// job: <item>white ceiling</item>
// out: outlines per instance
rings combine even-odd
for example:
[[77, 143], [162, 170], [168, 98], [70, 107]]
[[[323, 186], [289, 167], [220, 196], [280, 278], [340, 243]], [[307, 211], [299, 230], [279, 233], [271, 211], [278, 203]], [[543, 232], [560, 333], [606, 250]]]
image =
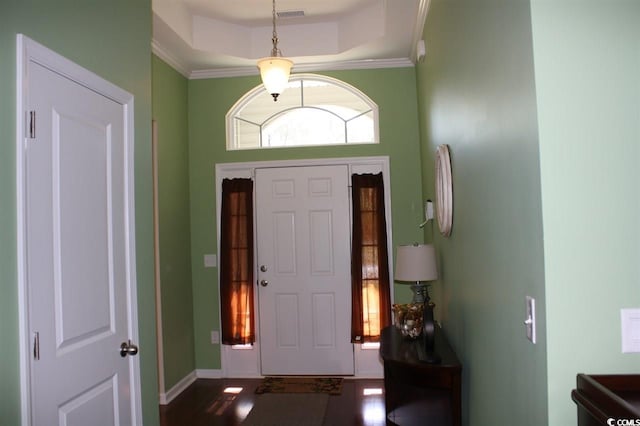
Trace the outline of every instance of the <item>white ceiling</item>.
[[[276, 9], [278, 13], [304, 11], [304, 17], [277, 18], [278, 46], [284, 56], [294, 60], [293, 72], [408, 66], [415, 62], [417, 44], [422, 32], [429, 0], [276, 0]], [[153, 0], [153, 37], [152, 44], [153, 52], [189, 78], [206, 78], [257, 74], [256, 59], [270, 55], [272, 44], [272, 0]]]

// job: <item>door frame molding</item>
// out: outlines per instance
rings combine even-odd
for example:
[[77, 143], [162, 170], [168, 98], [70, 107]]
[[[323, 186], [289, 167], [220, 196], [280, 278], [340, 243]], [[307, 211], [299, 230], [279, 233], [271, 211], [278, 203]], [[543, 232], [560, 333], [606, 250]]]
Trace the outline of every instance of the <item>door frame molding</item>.
[[[310, 166], [347, 165], [349, 176], [355, 173], [383, 173], [383, 178], [385, 197], [385, 212], [387, 231], [388, 260], [389, 266], [391, 303], [393, 303], [393, 267], [391, 199], [391, 186], [390, 165], [389, 156], [371, 156], [367, 157], [349, 157], [245, 162], [231, 163], [219, 163], [215, 165], [216, 219], [217, 240], [215, 246], [220, 260], [220, 223], [221, 187], [223, 178], [250, 178], [255, 179], [255, 170], [261, 168], [276, 168]], [[260, 335], [251, 348], [243, 349], [233, 349], [227, 345], [220, 344], [222, 377], [261, 377], [260, 362]], [[364, 349], [359, 345], [354, 345], [355, 378], [382, 378], [382, 364], [378, 361], [378, 350]], [[254, 309], [256, 317], [256, 329], [259, 321], [256, 302]], [[354, 223], [350, 204], [350, 224]], [[217, 274], [219, 291], [220, 276], [218, 268]], [[254, 270], [258, 269], [256, 259], [254, 259]], [[254, 220], [254, 239], [256, 234], [255, 230], [256, 222]], [[351, 194], [349, 190], [349, 203], [351, 204]], [[219, 326], [221, 322], [220, 315], [218, 321]], [[254, 194], [254, 209], [255, 207], [255, 192]]]
[[[22, 34], [16, 36], [16, 148], [17, 268], [18, 299], [21, 402], [21, 426], [30, 426], [32, 405], [31, 396], [31, 337], [29, 333], [29, 292], [27, 276], [26, 233], [26, 159], [27, 125], [26, 118], [28, 114], [29, 100], [30, 63], [36, 63], [122, 105], [124, 114], [125, 171], [125, 227], [127, 228], [126, 257], [127, 295], [129, 335], [133, 341], [139, 341], [135, 244], [134, 139], [134, 99], [133, 95]], [[132, 420], [137, 426], [142, 424], [141, 384], [140, 379], [140, 357], [129, 357], [130, 368], [130, 382], [133, 398], [131, 410]]]

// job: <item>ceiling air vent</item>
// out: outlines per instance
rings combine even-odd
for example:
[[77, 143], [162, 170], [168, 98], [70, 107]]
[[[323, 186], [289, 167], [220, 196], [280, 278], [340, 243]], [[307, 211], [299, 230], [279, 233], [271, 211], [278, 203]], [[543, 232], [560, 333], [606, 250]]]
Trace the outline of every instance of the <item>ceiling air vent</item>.
[[285, 11], [277, 12], [277, 17], [280, 18], [286, 19], [287, 18], [291, 18], [304, 17], [304, 11], [302, 10], [293, 10], [291, 11]]

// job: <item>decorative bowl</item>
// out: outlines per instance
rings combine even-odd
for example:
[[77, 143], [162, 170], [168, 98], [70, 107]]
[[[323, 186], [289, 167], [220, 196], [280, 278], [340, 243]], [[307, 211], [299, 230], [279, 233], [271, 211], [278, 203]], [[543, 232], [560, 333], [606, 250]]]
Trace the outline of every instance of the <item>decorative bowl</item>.
[[422, 334], [423, 316], [423, 304], [416, 304], [410, 303], [408, 304], [393, 304], [392, 307], [394, 315], [394, 324], [400, 331], [403, 336], [412, 339], [418, 338]]

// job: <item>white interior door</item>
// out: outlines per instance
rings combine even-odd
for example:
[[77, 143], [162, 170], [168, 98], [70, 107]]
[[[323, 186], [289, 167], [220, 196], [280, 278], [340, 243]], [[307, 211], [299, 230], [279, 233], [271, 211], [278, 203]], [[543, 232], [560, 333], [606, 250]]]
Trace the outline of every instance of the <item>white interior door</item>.
[[24, 155], [25, 260], [28, 306], [28, 329], [31, 339], [29, 359], [31, 424], [45, 426], [128, 425], [137, 423], [135, 408], [138, 400], [137, 367], [133, 360], [134, 346], [126, 346], [125, 357], [121, 356], [121, 344], [135, 337], [135, 319], [130, 313], [136, 297], [132, 295], [131, 210], [128, 188], [130, 176], [127, 147], [130, 140], [125, 106], [35, 62], [29, 62], [27, 108], [35, 113], [34, 132], [26, 141]]
[[317, 374], [354, 375], [353, 346], [350, 341], [351, 292], [350, 273], [350, 232], [348, 184], [348, 166], [330, 166], [294, 167], [256, 170], [257, 245], [260, 338], [262, 374], [289, 374], [296, 375]]

